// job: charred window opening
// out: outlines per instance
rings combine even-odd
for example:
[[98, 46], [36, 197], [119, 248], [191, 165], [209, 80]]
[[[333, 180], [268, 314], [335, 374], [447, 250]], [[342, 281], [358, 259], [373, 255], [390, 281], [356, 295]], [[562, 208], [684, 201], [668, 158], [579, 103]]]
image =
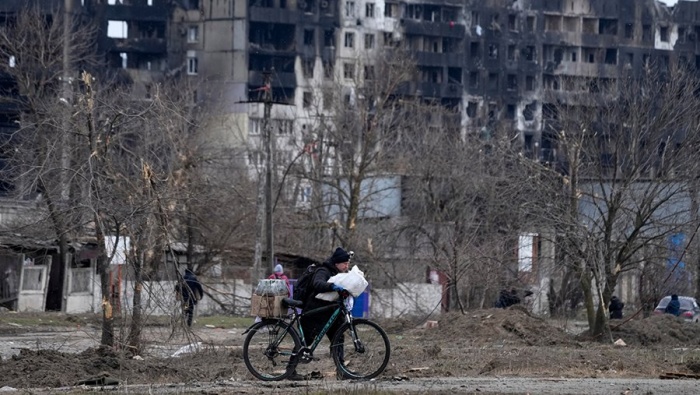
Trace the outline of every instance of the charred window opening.
[[480, 56], [480, 43], [478, 42], [471, 42], [470, 45], [470, 56], [473, 58], [479, 58]]
[[588, 63], [596, 63], [596, 55], [597, 49], [595, 48], [582, 48], [584, 61]]
[[643, 66], [645, 67], [649, 67], [650, 65], [650, 55], [648, 54], [644, 54], [642, 60]]
[[625, 56], [625, 65], [631, 67], [633, 66], [634, 62], [634, 54], [632, 53], [626, 53]]
[[466, 111], [469, 118], [474, 118], [477, 116], [478, 104], [477, 102], [470, 101], [468, 103]]
[[303, 108], [310, 108], [312, 104], [313, 99], [312, 98], [312, 93], [308, 91], [304, 91], [303, 94]]
[[651, 42], [652, 40], [652, 32], [651, 25], [645, 24], [642, 27], [642, 41], [645, 42]]
[[659, 67], [660, 71], [664, 72], [669, 71], [670, 67], [670, 57], [667, 55], [661, 55], [659, 58]]
[[457, 84], [461, 84], [462, 82], [462, 69], [460, 68], [448, 68], [448, 79], [449, 83]]
[[689, 58], [687, 54], [683, 54], [679, 55], [678, 61], [679, 67], [680, 67], [685, 70], [690, 70], [692, 65]]
[[533, 91], [535, 88], [535, 77], [533, 76], [526, 76], [526, 80], [525, 87], [526, 91]]
[[562, 17], [558, 15], [545, 15], [545, 31], [560, 32], [562, 29], [561, 25], [562, 23]]
[[489, 73], [488, 78], [488, 88], [491, 90], [497, 90], [499, 86], [499, 74], [497, 73]]
[[618, 52], [619, 51], [615, 48], [608, 48], [606, 49], [605, 58], [605, 62], [606, 64], [615, 65], [617, 64]]
[[535, 113], [537, 106], [537, 102], [533, 102], [531, 103], [526, 105], [523, 111], [523, 116], [526, 122], [527, 121], [533, 121], [534, 119]]
[[517, 90], [518, 83], [518, 79], [516, 74], [508, 74], [507, 77], [507, 89], [510, 90]]
[[607, 19], [601, 18], [599, 21], [599, 34], [604, 35], [618, 35], [618, 21], [615, 19]]
[[334, 29], [328, 29], [324, 30], [324, 47], [328, 48], [331, 47], [335, 47], [335, 38]]
[[294, 38], [295, 36], [295, 25], [266, 23], [252, 22], [250, 25], [250, 45], [252, 49], [262, 49], [269, 50], [286, 51], [290, 52], [295, 50]]
[[509, 14], [508, 17], [508, 29], [511, 31], [517, 31], [517, 16], [514, 14]]
[[316, 0], [301, 0], [297, 2], [297, 7], [305, 13], [310, 14], [314, 13], [316, 9]]
[[406, 18], [421, 20], [423, 15], [423, 5], [421, 4], [407, 4], [405, 10], [405, 14]]
[[550, 75], [544, 75], [544, 88], [548, 90], [560, 90], [560, 85], [559, 78], [558, 76]]
[[535, 16], [527, 16], [526, 19], [526, 28], [528, 32], [534, 32], [536, 27], [536, 21]]
[[490, 103], [488, 107], [488, 111], [487, 118], [488, 116], [488, 121], [492, 122], [496, 120], [498, 115], [498, 112], [496, 104]]
[[586, 34], [596, 34], [599, 32], [597, 31], [598, 25], [597, 20], [593, 18], [583, 18], [583, 33]]
[[530, 61], [531, 62], [536, 60], [536, 51], [535, 46], [525, 46], [521, 51], [523, 57], [526, 61]]
[[507, 50], [507, 60], [510, 61], [516, 61], [516, 53], [517, 55], [516, 45], [510, 44], [512, 45], [508, 45]]
[[668, 26], [660, 26], [659, 30], [660, 40], [660, 41], [664, 42], [668, 42], [669, 40], [669, 30]]
[[459, 44], [458, 40], [451, 38], [443, 38], [442, 41], [442, 52], [445, 53], [455, 53], [459, 52]]
[[314, 41], [315, 31], [312, 29], [304, 29], [304, 36], [303, 41], [305, 46], [312, 46], [314, 45]]
[[624, 37], [628, 39], [633, 39], [634, 37], [634, 24], [632, 23], [627, 23], [625, 24], [624, 33]]
[[250, 0], [249, 2], [249, 6], [254, 7], [258, 7], [271, 8], [275, 5], [273, 0]]
[[526, 156], [531, 158], [533, 155], [533, 145], [534, 138], [532, 134], [528, 133], [524, 135], [524, 139], [523, 150]]
[[515, 119], [516, 107], [514, 104], [508, 104], [506, 108], [506, 118], [511, 120]]
[[685, 43], [687, 39], [687, 31], [685, 27], [679, 26], [678, 29], [678, 35], [677, 42], [680, 43]]
[[473, 71], [469, 73], [469, 87], [473, 89], [477, 89], [479, 86], [479, 74], [477, 71]]
[[475, 26], [480, 25], [480, 15], [478, 11], [471, 11], [471, 26]]
[[491, 59], [498, 59], [499, 48], [498, 44], [490, 44], [489, 47], [488, 52], [490, 60]]
[[421, 74], [421, 79], [423, 82], [438, 83], [442, 83], [442, 68], [438, 67], [423, 67]]

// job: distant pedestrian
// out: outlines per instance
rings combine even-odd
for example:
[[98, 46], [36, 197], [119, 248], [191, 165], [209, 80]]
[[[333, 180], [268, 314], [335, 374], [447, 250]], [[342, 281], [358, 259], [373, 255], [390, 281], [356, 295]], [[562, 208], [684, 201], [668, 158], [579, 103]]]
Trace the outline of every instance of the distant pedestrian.
[[195, 306], [203, 296], [203, 289], [199, 281], [194, 273], [190, 269], [186, 269], [182, 278], [176, 287], [176, 291], [181, 299], [183, 306], [183, 313], [188, 327], [191, 327], [193, 320]]
[[610, 301], [609, 308], [610, 315], [610, 319], [622, 319], [623, 317], [623, 312], [624, 304], [618, 297], [613, 295]]
[[277, 264], [274, 269], [274, 272], [267, 278], [270, 279], [284, 280], [285, 284], [288, 290], [288, 295], [291, 295], [290, 287], [290, 283], [288, 277], [284, 274], [284, 270], [282, 265], [281, 264]]
[[667, 314], [671, 314], [675, 316], [679, 316], [680, 314], [680, 303], [678, 297], [678, 295], [674, 294], [671, 297], [671, 299], [665, 309], [665, 313]]
[[514, 288], [509, 291], [505, 289], [501, 290], [497, 301], [495, 305], [496, 308], [502, 308], [504, 309], [513, 305], [520, 303], [520, 298], [518, 297], [517, 290]]

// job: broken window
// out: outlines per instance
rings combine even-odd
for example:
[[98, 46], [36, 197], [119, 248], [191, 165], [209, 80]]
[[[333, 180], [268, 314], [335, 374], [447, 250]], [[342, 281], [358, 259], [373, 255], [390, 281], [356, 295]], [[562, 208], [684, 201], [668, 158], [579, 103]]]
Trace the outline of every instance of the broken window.
[[510, 90], [517, 90], [517, 75], [515, 74], [508, 74], [507, 77], [507, 89]]
[[526, 19], [526, 28], [528, 32], [534, 32], [536, 27], [536, 23], [535, 16], [527, 16]]
[[644, 67], [649, 67], [650, 65], [650, 55], [648, 54], [644, 54], [643, 57], [642, 62]]
[[197, 25], [193, 25], [188, 27], [187, 38], [187, 42], [190, 43], [195, 43], [199, 41], [199, 29]]
[[608, 48], [606, 49], [605, 58], [605, 62], [606, 64], [615, 65], [617, 64], [617, 60], [618, 50], [615, 48]]
[[677, 42], [680, 43], [685, 43], [686, 41], [686, 28], [684, 27], [679, 26], [678, 29], [678, 37]]
[[350, 32], [346, 32], [344, 38], [344, 46], [347, 48], [354, 48], [354, 33]]
[[597, 20], [593, 18], [583, 18], [583, 33], [586, 34], [596, 34], [599, 32], [597, 31], [598, 25]]
[[488, 78], [488, 88], [491, 90], [498, 90], [499, 86], [499, 74], [497, 73], [489, 73]]
[[309, 46], [313, 46], [314, 44], [314, 35], [315, 31], [312, 29], [304, 29], [304, 37], [303, 39], [304, 45]]
[[644, 42], [648, 42], [652, 41], [652, 34], [651, 25], [645, 24], [642, 27], [642, 41]]
[[365, 49], [371, 49], [375, 48], [375, 35], [373, 34], [365, 34], [364, 39]]
[[350, 18], [354, 18], [355, 16], [355, 1], [346, 0], [345, 7], [345, 17]]
[[480, 25], [480, 16], [478, 11], [471, 11], [471, 26], [475, 26]]
[[303, 108], [310, 108], [312, 104], [312, 93], [308, 91], [304, 91], [303, 94]]
[[599, 21], [599, 34], [606, 35], [618, 35], [618, 21], [615, 19], [607, 19], [601, 18]]
[[324, 47], [335, 47], [335, 41], [334, 30], [332, 29], [327, 29], [325, 30], [324, 31]]
[[509, 119], [515, 119], [516, 106], [513, 104], [508, 104], [506, 108], [506, 118]]
[[660, 26], [659, 30], [660, 36], [660, 41], [664, 42], [668, 42], [669, 40], [669, 28], [666, 26]]
[[596, 61], [596, 53], [597, 49], [595, 48], [582, 48], [583, 56], [584, 61], [588, 63], [595, 63]]
[[477, 114], [478, 104], [477, 102], [470, 101], [468, 103], [466, 111], [469, 118], [475, 118]]
[[473, 58], [479, 58], [480, 56], [480, 43], [478, 42], [471, 42], [470, 47], [470, 56]]
[[368, 18], [374, 18], [375, 14], [375, 4], [373, 3], [366, 3], [365, 8], [365, 16]]
[[561, 31], [561, 27], [562, 17], [558, 15], [545, 15], [545, 31], [548, 31], [557, 32]]
[[516, 14], [509, 14], [508, 19], [508, 29], [511, 31], [517, 31], [517, 18]]
[[634, 24], [632, 23], [627, 23], [625, 24], [624, 37], [628, 39], [633, 39], [634, 37]]
[[448, 68], [448, 82], [454, 84], [461, 84], [462, 82], [462, 69], [460, 68]]
[[533, 76], [526, 76], [526, 82], [525, 87], [526, 91], [533, 91], [535, 88], [535, 77]]
[[364, 66], [364, 79], [367, 80], [373, 80], [375, 77], [375, 70], [373, 65], [368, 65]]
[[525, 120], [526, 121], [530, 121], [534, 120], [535, 113], [537, 105], [537, 102], [532, 102], [534, 103], [527, 104], [524, 109], [523, 112], [523, 116]]
[[632, 67], [634, 63], [634, 54], [632, 53], [626, 53], [626, 56], [625, 65]]
[[550, 90], [560, 90], [559, 76], [549, 75], [544, 75], [544, 88]]
[[198, 73], [198, 59], [195, 51], [187, 51], [187, 74], [190, 75], [197, 75]]
[[516, 45], [512, 44], [509, 44], [507, 48], [507, 60], [510, 61], [516, 61], [516, 53], [517, 53], [516, 49]]
[[531, 62], [536, 60], [536, 51], [535, 46], [526, 46], [521, 50], [524, 59]]
[[489, 47], [489, 58], [494, 59], [498, 59], [498, 44], [490, 44]]
[[311, 78], [313, 77], [314, 67], [314, 60], [312, 59], [305, 59], [302, 64], [304, 77], [307, 78]]
[[344, 63], [343, 66], [343, 77], [346, 79], [354, 79], [355, 75], [355, 65], [352, 63]]
[[577, 50], [575, 50], [570, 52], [570, 61], [572, 62], [576, 62], [578, 61], [577, 58], [578, 53]]
[[397, 9], [398, 11], [398, 5], [399, 4], [386, 2], [385, 5], [384, 12], [384, 16], [387, 17], [396, 17], [398, 14]]

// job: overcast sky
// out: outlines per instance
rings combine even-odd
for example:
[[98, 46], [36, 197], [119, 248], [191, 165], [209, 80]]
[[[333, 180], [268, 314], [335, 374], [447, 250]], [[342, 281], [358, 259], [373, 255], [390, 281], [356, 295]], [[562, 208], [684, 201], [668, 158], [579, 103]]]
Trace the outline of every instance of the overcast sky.
[[678, 0], [659, 0], [663, 3], [666, 3], [668, 5], [674, 5], [676, 4]]

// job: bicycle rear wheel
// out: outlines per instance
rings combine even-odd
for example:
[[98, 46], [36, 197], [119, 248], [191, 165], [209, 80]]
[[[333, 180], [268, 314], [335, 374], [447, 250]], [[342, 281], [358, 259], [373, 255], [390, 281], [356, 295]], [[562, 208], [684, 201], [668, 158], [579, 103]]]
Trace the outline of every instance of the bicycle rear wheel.
[[388, 364], [390, 356], [390, 342], [384, 330], [376, 323], [363, 319], [356, 319], [350, 324], [346, 323], [341, 326], [335, 335], [331, 344], [331, 352], [338, 371], [346, 378], [367, 380], [375, 377], [382, 373]]
[[295, 367], [295, 363], [290, 363], [293, 352], [301, 348], [301, 342], [297, 333], [287, 322], [277, 319], [266, 319], [255, 324], [249, 329], [243, 345], [243, 357], [246, 366], [253, 376], [261, 380], [270, 381], [283, 380], [291, 374]]

